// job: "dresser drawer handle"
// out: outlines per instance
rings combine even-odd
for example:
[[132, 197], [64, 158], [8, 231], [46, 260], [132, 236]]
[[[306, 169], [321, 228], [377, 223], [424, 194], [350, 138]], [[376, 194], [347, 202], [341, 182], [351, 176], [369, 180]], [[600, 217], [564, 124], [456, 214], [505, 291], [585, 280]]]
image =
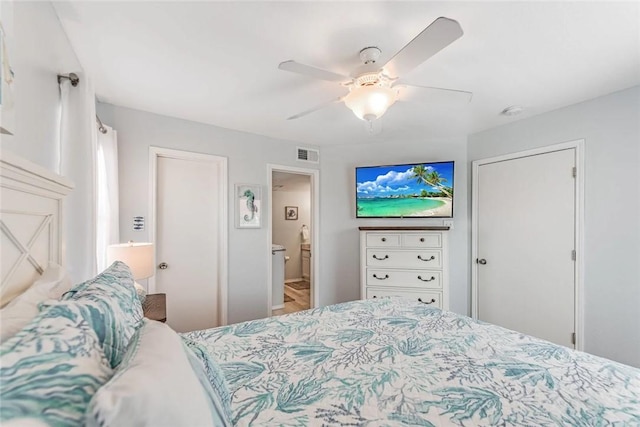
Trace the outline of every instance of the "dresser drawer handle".
[[387, 239], [384, 237], [382, 237], [381, 240], [382, 242], [386, 242]]
[[421, 241], [419, 242], [424, 242], [425, 241], [425, 237], [424, 239], [423, 237], [419, 239]]
[[435, 256], [433, 254], [430, 258], [426, 259], [421, 257], [423, 256], [419, 255], [416, 257], [422, 261], [428, 261], [435, 260]]
[[428, 302], [424, 301], [423, 302], [421, 298], [418, 298], [418, 301], [424, 304], [428, 304], [426, 305], [432, 304], [436, 302], [437, 301], [433, 298]]
[[387, 256], [386, 254], [385, 256], [381, 258], [379, 257], [375, 254], [373, 256], [374, 259], [379, 260], [385, 260], [389, 258], [388, 254]]
[[386, 273], [384, 277], [378, 277], [374, 272], [373, 277], [379, 280], [385, 280], [389, 278], [389, 275], [387, 274]]
[[373, 299], [376, 299], [378, 297], [375, 295], [373, 295]]
[[424, 279], [420, 276], [416, 277], [423, 282], [428, 282], [436, 280], [434, 276], [430, 276], [432, 277], [428, 279]]

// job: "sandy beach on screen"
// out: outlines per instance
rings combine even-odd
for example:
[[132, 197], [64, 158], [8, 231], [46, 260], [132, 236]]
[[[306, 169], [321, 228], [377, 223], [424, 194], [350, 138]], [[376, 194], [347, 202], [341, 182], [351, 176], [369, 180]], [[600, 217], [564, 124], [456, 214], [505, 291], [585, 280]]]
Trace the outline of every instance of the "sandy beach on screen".
[[427, 199], [443, 201], [444, 204], [436, 208], [426, 210], [418, 212], [408, 215], [409, 217], [414, 216], [418, 216], [422, 217], [429, 216], [438, 216], [445, 217], [453, 215], [451, 209], [452, 203], [451, 199], [447, 198], [439, 197], [432, 197]]

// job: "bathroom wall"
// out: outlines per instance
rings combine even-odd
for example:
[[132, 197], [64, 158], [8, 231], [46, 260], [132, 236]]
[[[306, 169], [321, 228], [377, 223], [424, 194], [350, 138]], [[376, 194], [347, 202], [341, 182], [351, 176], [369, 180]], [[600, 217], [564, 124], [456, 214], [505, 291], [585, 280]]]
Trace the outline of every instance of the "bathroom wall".
[[[273, 192], [272, 201], [272, 243], [285, 246], [286, 250], [285, 255], [291, 257], [285, 264], [285, 281], [299, 279], [302, 277], [302, 263], [300, 245], [302, 241], [301, 228], [303, 224], [308, 226], [311, 234], [310, 193], [310, 182], [307, 176], [308, 181], [302, 189], [298, 185], [295, 190], [287, 190], [286, 187]], [[298, 206], [298, 220], [285, 220], [285, 206]]]

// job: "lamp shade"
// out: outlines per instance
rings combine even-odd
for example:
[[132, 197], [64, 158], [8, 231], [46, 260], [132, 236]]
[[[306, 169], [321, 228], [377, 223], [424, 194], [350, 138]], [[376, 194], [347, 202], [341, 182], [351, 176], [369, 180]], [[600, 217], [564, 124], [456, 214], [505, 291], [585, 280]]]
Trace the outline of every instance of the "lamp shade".
[[389, 87], [380, 85], [365, 86], [354, 87], [347, 95], [344, 99], [345, 105], [352, 110], [357, 117], [363, 120], [370, 121], [377, 119], [383, 115], [387, 110], [397, 100], [397, 91]]
[[144, 279], [154, 275], [154, 252], [152, 243], [138, 243], [130, 242], [128, 243], [116, 244], [108, 246], [107, 251], [107, 255], [108, 265], [118, 260], [123, 262], [128, 265], [132, 272], [134, 280]]

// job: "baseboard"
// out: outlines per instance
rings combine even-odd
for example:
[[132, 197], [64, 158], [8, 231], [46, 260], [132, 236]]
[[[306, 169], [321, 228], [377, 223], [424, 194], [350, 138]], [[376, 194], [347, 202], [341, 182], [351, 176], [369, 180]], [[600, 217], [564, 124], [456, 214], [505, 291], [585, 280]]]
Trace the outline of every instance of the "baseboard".
[[285, 283], [290, 283], [303, 281], [306, 279], [301, 278], [297, 278], [295, 279], [291, 279], [285, 280]]
[[283, 304], [282, 305], [272, 306], [272, 310], [275, 310], [282, 309], [286, 306]]

